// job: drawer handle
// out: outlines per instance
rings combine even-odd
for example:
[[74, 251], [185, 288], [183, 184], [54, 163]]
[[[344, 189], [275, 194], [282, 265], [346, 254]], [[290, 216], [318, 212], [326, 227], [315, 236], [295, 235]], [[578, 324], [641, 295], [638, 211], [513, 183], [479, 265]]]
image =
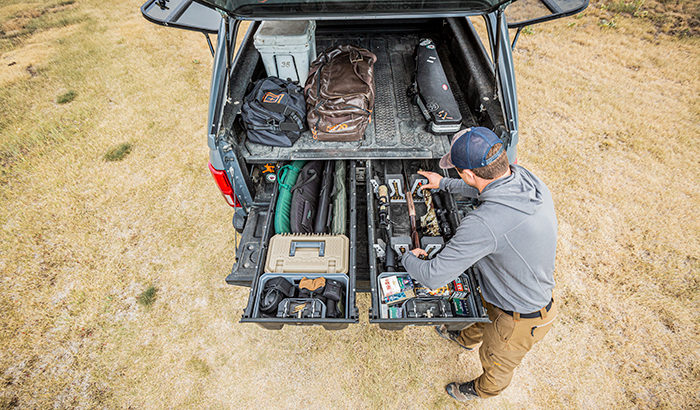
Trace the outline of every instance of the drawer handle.
[[319, 257], [325, 257], [325, 241], [312, 242], [302, 241], [291, 241], [290, 250], [289, 256], [291, 257], [295, 256], [296, 250], [298, 248], [319, 248]]

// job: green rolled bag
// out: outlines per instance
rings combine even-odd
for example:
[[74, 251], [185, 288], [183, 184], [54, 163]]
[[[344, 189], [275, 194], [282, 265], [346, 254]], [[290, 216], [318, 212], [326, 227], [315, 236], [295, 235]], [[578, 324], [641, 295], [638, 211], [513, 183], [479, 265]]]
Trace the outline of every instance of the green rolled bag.
[[347, 198], [345, 183], [346, 177], [346, 169], [345, 162], [341, 160], [335, 160], [334, 187], [331, 195], [333, 212], [330, 232], [334, 235], [346, 235], [346, 226], [347, 222], [346, 218]]
[[276, 234], [291, 233], [290, 222], [290, 215], [292, 198], [292, 194], [291, 190], [297, 180], [300, 171], [307, 161], [303, 160], [297, 160], [289, 164], [281, 167], [278, 172], [278, 178], [279, 192], [276, 206], [274, 224]]

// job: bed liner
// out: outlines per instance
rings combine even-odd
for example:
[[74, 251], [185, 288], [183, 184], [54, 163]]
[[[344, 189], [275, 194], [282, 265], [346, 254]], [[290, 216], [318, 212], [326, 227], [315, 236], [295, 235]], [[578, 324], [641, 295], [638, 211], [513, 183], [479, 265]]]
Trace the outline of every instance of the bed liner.
[[[351, 44], [366, 48], [378, 56], [374, 67], [375, 91], [375, 105], [372, 116], [372, 120], [367, 129], [363, 140], [352, 142], [325, 142], [314, 140], [309, 131], [304, 132], [292, 147], [270, 147], [246, 141], [241, 153], [248, 163], [276, 162], [282, 160], [311, 159], [374, 159], [413, 158], [428, 159], [441, 157], [449, 150], [450, 136], [444, 135], [434, 135], [427, 131], [427, 124], [418, 107], [411, 103], [406, 91], [411, 82], [414, 69], [413, 49], [420, 39], [420, 35], [388, 35], [374, 36], [370, 34], [355, 34], [351, 35], [331, 35], [317, 36], [317, 50], [324, 50], [339, 44]], [[450, 86], [459, 105], [465, 128], [477, 124], [472, 116], [463, 93], [458, 84], [451, 63], [448, 50], [443, 46], [438, 49]]]

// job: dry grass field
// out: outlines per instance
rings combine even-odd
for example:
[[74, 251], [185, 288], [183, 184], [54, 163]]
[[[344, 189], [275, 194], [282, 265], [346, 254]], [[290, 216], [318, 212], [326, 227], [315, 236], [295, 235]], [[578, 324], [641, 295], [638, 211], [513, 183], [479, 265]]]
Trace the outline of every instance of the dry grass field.
[[558, 213], [559, 231], [555, 295], [561, 314], [551, 333], [525, 358], [506, 393], [496, 398], [460, 406], [447, 397], [442, 386], [454, 380], [466, 381], [480, 374], [477, 353], [467, 353], [435, 336], [432, 328], [409, 328], [399, 332], [382, 331], [367, 322], [368, 296], [359, 294], [360, 323], [340, 332], [288, 326], [278, 333], [239, 323], [249, 290], [224, 284], [235, 253], [231, 214], [207, 170], [205, 127], [212, 57], [202, 35], [154, 26], [140, 16], [141, 0], [110, 2], [83, 0], [29, 2], [1, 0], [0, 13], [0, 409], [200, 409], [256, 408], [313, 409], [555, 408], [600, 409], [700, 408], [700, 103], [700, 42], [697, 37], [698, 5], [690, 1], [595, 4], [579, 16], [537, 26], [522, 35], [515, 50], [521, 129], [519, 163], [536, 172], [551, 187]]

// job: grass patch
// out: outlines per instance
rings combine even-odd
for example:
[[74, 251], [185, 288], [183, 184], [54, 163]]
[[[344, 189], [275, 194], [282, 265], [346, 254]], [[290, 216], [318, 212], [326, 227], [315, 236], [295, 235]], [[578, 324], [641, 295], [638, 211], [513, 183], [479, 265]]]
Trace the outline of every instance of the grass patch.
[[0, 399], [0, 410], [8, 410], [18, 408], [20, 407], [20, 403], [18, 397], [16, 396], [12, 396], [14, 397], [8, 398], [4, 397]]
[[[88, 130], [97, 118], [95, 114], [97, 106], [90, 104], [94, 90], [84, 76], [95, 78], [94, 69], [105, 63], [97, 63], [105, 53], [105, 43], [90, 34], [96, 31], [96, 22], [73, 3], [52, 2], [46, 5], [19, 3], [8, 6], [0, 7], [0, 54], [9, 51], [13, 53], [4, 54], [6, 64], [0, 68], [0, 166], [0, 185], [4, 184], [15, 175], [16, 164], [23, 162], [29, 153], [38, 154], [59, 142], [78, 138]], [[30, 21], [47, 13], [69, 17], [71, 21], [89, 22], [81, 27], [44, 33], [40, 36], [31, 36], [29, 31], [23, 31]], [[81, 88], [81, 104], [75, 102], [76, 91], [71, 91], [58, 97], [45, 91], [52, 89], [56, 90], [67, 89], [66, 84]], [[54, 111], [56, 103], [63, 104], [74, 101], [70, 108]], [[36, 27], [51, 28], [59, 23], [47, 23]], [[18, 37], [11, 37], [18, 29], [24, 33]]]
[[211, 372], [211, 368], [204, 360], [194, 357], [188, 361], [187, 365], [193, 370], [203, 376], [208, 376]]
[[601, 19], [599, 22], [599, 26], [606, 28], [610, 28], [615, 29], [618, 27], [618, 23], [617, 16], [609, 20], [605, 19]]
[[59, 104], [65, 104], [73, 101], [77, 96], [78, 95], [76, 91], [71, 90], [67, 92], [58, 96], [56, 102]]
[[[600, 17], [605, 18], [608, 23], [613, 21], [612, 16], [622, 15], [631, 17], [648, 19], [654, 25], [656, 34], [663, 33], [680, 37], [692, 37], [700, 35], [700, 4], [695, 0], [635, 0], [631, 1], [617, 0], [604, 0], [596, 4], [591, 4], [585, 12], [595, 14], [597, 9], [606, 14]], [[610, 27], [609, 23], [600, 26]]]
[[138, 303], [144, 307], [148, 307], [152, 306], [156, 299], [157, 295], [157, 288], [151, 285], [145, 290], [140, 294], [136, 298]]
[[113, 162], [122, 160], [131, 152], [132, 148], [132, 144], [127, 142], [118, 145], [110, 149], [105, 153], [104, 158], [106, 161]]
[[607, 6], [609, 11], [613, 13], [623, 13], [628, 14], [634, 16], [641, 8], [644, 3], [644, 0], [636, 0], [632, 2], [628, 2], [620, 1], [611, 3]]
[[51, 2], [38, 6], [34, 4], [17, 4], [5, 6], [5, 9], [16, 11], [8, 13], [0, 13], [0, 52], [6, 52], [21, 46], [27, 38], [40, 31], [63, 27], [87, 21], [88, 17], [79, 11], [78, 4], [74, 1]]

